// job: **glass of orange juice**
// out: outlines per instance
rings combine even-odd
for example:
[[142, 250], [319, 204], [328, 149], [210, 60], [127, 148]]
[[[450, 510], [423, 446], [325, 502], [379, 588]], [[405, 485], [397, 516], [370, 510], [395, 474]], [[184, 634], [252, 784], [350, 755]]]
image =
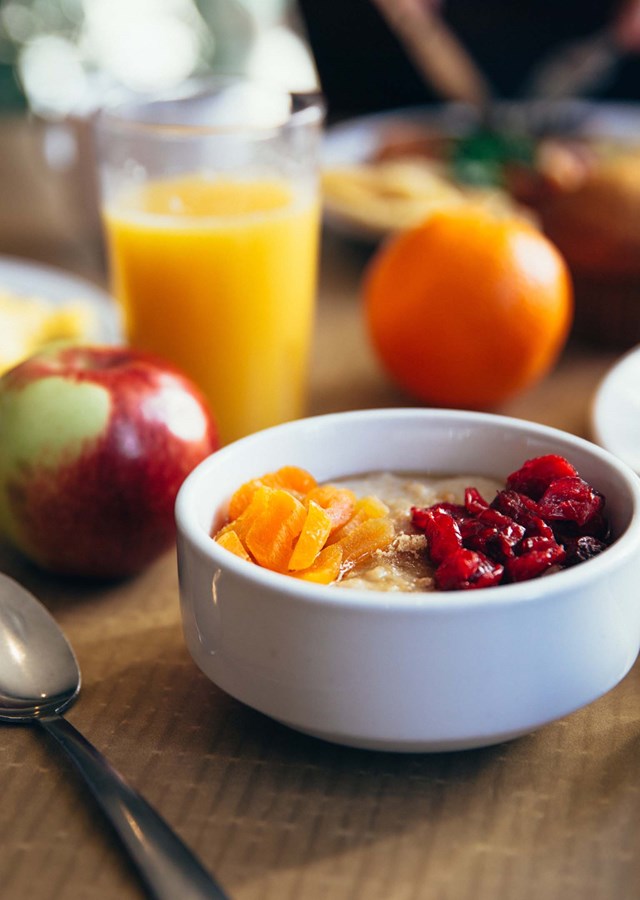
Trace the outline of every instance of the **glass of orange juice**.
[[112, 286], [121, 308], [126, 340], [133, 347], [151, 352], [176, 364], [200, 386], [217, 418], [223, 443], [304, 414], [308, 361], [313, 328], [319, 234], [318, 155], [324, 108], [318, 98], [297, 96], [242, 80], [228, 79], [175, 97], [123, 104], [101, 112], [96, 129], [104, 220]]

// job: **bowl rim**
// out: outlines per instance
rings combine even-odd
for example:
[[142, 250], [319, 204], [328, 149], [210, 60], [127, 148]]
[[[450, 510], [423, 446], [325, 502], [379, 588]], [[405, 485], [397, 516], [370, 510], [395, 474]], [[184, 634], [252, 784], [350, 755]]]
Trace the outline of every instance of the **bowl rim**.
[[[606, 579], [606, 575], [638, 551], [640, 544], [640, 478], [626, 463], [591, 441], [557, 428], [501, 414], [452, 409], [403, 407], [345, 411], [302, 418], [257, 432], [223, 447], [202, 461], [185, 479], [176, 497], [175, 514], [178, 533], [218, 569], [225, 568], [247, 583], [247, 589], [264, 587], [281, 594], [281, 599], [327, 608], [371, 612], [422, 613], [426, 611], [448, 613], [484, 609], [503, 609], [508, 605], [536, 602], [563, 593], [578, 591], [583, 584], [597, 578]], [[217, 545], [197, 521], [192, 506], [199, 493], [199, 483], [209, 470], [225, 462], [240, 445], [259, 444], [265, 436], [324, 423], [330, 425], [337, 420], [364, 421], [383, 417], [387, 419], [410, 419], [416, 417], [450, 422], [463, 417], [467, 422], [492, 424], [574, 445], [616, 473], [628, 487], [632, 501], [631, 518], [626, 528], [604, 552], [582, 564], [531, 580], [473, 590], [418, 592], [389, 592], [360, 589], [339, 590], [334, 586], [308, 582], [249, 563]], [[550, 590], [549, 577], [555, 587]]]

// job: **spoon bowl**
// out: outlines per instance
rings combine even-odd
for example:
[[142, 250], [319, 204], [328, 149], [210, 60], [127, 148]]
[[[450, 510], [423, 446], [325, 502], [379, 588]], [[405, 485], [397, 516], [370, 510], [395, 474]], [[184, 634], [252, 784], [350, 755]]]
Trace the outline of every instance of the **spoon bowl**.
[[[71, 705], [79, 693], [81, 684], [80, 668], [72, 648], [48, 611], [29, 592], [16, 582], [4, 575], [0, 577], [0, 618], [2, 625], [0, 632], [0, 720], [24, 722], [53, 713], [60, 713]], [[31, 652], [34, 647], [38, 647], [38, 653]]]
[[60, 714], [78, 697], [81, 681], [80, 670], [72, 648], [53, 617], [32, 594], [12, 579], [0, 573], [0, 721], [16, 723], [37, 723], [49, 733], [67, 753], [86, 782], [131, 858], [150, 896], [159, 900], [224, 900], [227, 896], [202, 865], [153, 808], [135, 791], [98, 751]]

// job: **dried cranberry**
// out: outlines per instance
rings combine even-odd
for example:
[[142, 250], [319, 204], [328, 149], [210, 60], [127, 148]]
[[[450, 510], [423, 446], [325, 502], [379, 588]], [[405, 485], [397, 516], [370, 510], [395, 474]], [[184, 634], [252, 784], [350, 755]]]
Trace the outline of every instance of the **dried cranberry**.
[[524, 536], [524, 528], [505, 516], [493, 510], [487, 509], [477, 517], [460, 523], [460, 531], [464, 547], [471, 549], [478, 550], [498, 561], [502, 561], [515, 555], [514, 548]]
[[553, 521], [552, 524], [554, 535], [559, 542], [564, 543], [568, 540], [584, 536], [588, 536], [596, 538], [603, 542], [608, 543], [610, 539], [610, 524], [602, 508], [584, 524], [580, 525], [572, 521]]
[[585, 526], [600, 513], [604, 505], [604, 497], [579, 476], [568, 476], [554, 481], [543, 494], [538, 503], [538, 508], [541, 516], [549, 522], [562, 521], [572, 522], [579, 526]]
[[519, 556], [532, 551], [547, 551], [554, 564], [558, 564], [564, 562], [565, 552], [565, 548], [553, 539], [541, 536], [527, 537], [521, 542], [519, 549]]
[[536, 502], [527, 496], [512, 490], [501, 490], [492, 501], [491, 507], [510, 517], [519, 524], [523, 526], [527, 535], [538, 535], [553, 538], [553, 529], [541, 518]]
[[487, 544], [497, 536], [497, 529], [489, 525], [484, 524], [477, 518], [469, 518], [460, 523], [459, 527], [463, 545], [469, 549], [478, 550], [484, 553], [488, 552]]
[[605, 498], [579, 476], [573, 466], [560, 456], [548, 455], [529, 460], [516, 472], [509, 476], [506, 489], [498, 492], [490, 505], [474, 487], [466, 487], [464, 504], [440, 503], [428, 508], [412, 508], [412, 524], [426, 534], [430, 557], [436, 566], [435, 579], [437, 587], [443, 590], [479, 588], [505, 582], [517, 582], [538, 577], [553, 567], [574, 565], [604, 550], [609, 538], [609, 524], [603, 511]]
[[454, 520], [458, 521], [468, 516], [465, 507], [457, 504], [442, 502], [429, 507], [422, 508], [416, 507], [411, 507], [411, 521], [414, 527], [424, 532], [427, 520], [432, 512], [439, 511], [448, 513]]
[[585, 561], [597, 555], [606, 549], [607, 545], [604, 541], [592, 536], [580, 536], [573, 538], [568, 538], [564, 543], [566, 554], [564, 562], [564, 566], [569, 567]]
[[510, 517], [505, 515], [494, 509], [488, 509], [480, 514], [478, 518], [482, 522], [493, 526], [498, 532], [497, 546], [503, 556], [508, 556], [514, 555], [511, 551], [522, 539], [525, 534], [525, 528]]
[[512, 547], [501, 539], [500, 532], [495, 528], [483, 524], [476, 519], [467, 521], [461, 529], [463, 540], [463, 546], [468, 549], [479, 551], [493, 559], [500, 561], [514, 555]]
[[428, 516], [430, 512], [430, 508], [412, 507], [411, 510], [411, 522], [414, 527], [420, 530], [424, 530]]
[[591, 536], [597, 538], [606, 544], [610, 542], [611, 536], [611, 527], [608, 517], [604, 514], [605, 499], [603, 495], [601, 509], [588, 521], [581, 531], [581, 536]]
[[486, 587], [499, 584], [505, 568], [500, 564], [495, 562], [480, 552], [462, 548], [445, 558], [436, 569], [435, 576], [436, 585], [442, 590], [466, 590]]
[[507, 532], [510, 529], [515, 528], [521, 538], [524, 534], [524, 528], [516, 523], [513, 518], [491, 507], [487, 507], [478, 513], [477, 518], [484, 523]]
[[464, 504], [467, 512], [472, 515], [476, 515], [485, 510], [490, 506], [475, 487], [469, 487], [465, 489], [465, 500]]
[[458, 524], [449, 513], [436, 508], [425, 510], [421, 519], [424, 523], [423, 527], [427, 539], [429, 553], [432, 561], [437, 565], [453, 553], [462, 547], [462, 540]]
[[539, 537], [526, 539], [531, 543], [526, 551], [520, 555], [508, 561], [505, 566], [506, 573], [509, 580], [516, 582], [532, 579], [541, 575], [552, 566], [561, 564], [565, 557], [565, 551], [560, 545], [546, 538]]
[[522, 467], [508, 476], [506, 483], [507, 488], [526, 495], [536, 500], [540, 498], [552, 482], [565, 477], [574, 477], [578, 474], [575, 468], [565, 459], [558, 455], [550, 454], [527, 460]]

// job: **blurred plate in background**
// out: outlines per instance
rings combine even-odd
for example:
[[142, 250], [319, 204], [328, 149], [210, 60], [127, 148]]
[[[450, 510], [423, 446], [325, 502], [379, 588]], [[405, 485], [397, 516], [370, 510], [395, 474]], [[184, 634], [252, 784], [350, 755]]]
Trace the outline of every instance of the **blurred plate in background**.
[[25, 298], [45, 301], [55, 307], [71, 305], [84, 306], [88, 307], [90, 328], [87, 338], [101, 343], [121, 343], [121, 329], [119, 315], [115, 302], [108, 293], [86, 280], [61, 270], [38, 263], [12, 257], [0, 256], [0, 294], [10, 294]]
[[[471, 136], [480, 124], [478, 111], [461, 103], [396, 109], [345, 120], [327, 128], [322, 153], [325, 222], [330, 228], [348, 238], [375, 243], [393, 231], [406, 226], [414, 210], [420, 215], [421, 204], [429, 205], [424, 174], [442, 176], [446, 186], [460, 187], [438, 157], [450, 143]], [[492, 112], [497, 131], [534, 137], [588, 137], [624, 144], [638, 141], [640, 133], [640, 105], [631, 103], [603, 103], [579, 100], [558, 101], [508, 102], [496, 104]], [[370, 163], [407, 163], [406, 171], [379, 172], [379, 185], [374, 184], [375, 175], [364, 185], [360, 177]], [[494, 195], [507, 191], [493, 191]], [[440, 190], [442, 183], [434, 185]]]
[[627, 353], [614, 365], [601, 382], [595, 394], [591, 415], [592, 433], [595, 441], [621, 459], [640, 474], [640, 346]]

